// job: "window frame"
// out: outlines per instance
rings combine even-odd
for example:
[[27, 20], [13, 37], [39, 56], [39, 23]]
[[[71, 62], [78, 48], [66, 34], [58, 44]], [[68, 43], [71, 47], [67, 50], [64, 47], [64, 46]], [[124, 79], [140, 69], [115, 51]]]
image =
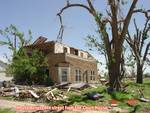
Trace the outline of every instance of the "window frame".
[[[63, 82], [67, 82], [68, 80], [68, 73], [69, 73], [67, 68], [61, 68], [61, 81]], [[67, 73], [64, 73], [65, 72]], [[64, 80], [64, 78], [65, 78], [65, 79]]]
[[79, 69], [75, 69], [75, 80], [76, 82], [80, 82], [81, 80], [81, 70]]

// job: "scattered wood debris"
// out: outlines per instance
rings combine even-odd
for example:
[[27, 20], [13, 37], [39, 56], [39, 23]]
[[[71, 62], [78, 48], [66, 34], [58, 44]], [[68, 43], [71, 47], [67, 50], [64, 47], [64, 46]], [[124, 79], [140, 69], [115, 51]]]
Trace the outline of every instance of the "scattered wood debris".
[[139, 100], [143, 102], [150, 102], [150, 99], [149, 98], [145, 98], [143, 91], [141, 89], [137, 90], [139, 91], [140, 96]]
[[[58, 100], [62, 101], [62, 100], [64, 101], [68, 99], [67, 94], [69, 91], [73, 91], [78, 93], [81, 94], [81, 90], [90, 87], [97, 88], [97, 87], [93, 85], [89, 85], [88, 83], [71, 83], [73, 84], [66, 82], [62, 83], [52, 86], [49, 87], [41, 86], [36, 85], [36, 86], [17, 85], [11, 85], [11, 82], [5, 82], [5, 83], [0, 89], [0, 96], [12, 96], [16, 98], [14, 99], [21, 100], [29, 100], [39, 102], [49, 102], [54, 100]], [[100, 94], [93, 94], [93, 96], [91, 96], [91, 99], [95, 100], [102, 97]], [[8, 83], [10, 84], [5, 84]]]
[[64, 82], [53, 86], [55, 88], [63, 89], [64, 88], [70, 84], [72, 84], [68, 82]]
[[[63, 83], [55, 85], [50, 87], [38, 86], [32, 86], [18, 85], [14, 85], [14, 86], [10, 84], [9, 85], [4, 84], [3, 87], [0, 88], [0, 96], [11, 96], [15, 97], [15, 98], [20, 100], [31, 99], [35, 101], [36, 100], [38, 102], [43, 102], [57, 100], [64, 100], [68, 98], [66, 95], [66, 93], [70, 91], [70, 90], [75, 91], [79, 93], [81, 92], [80, 90], [85, 88], [90, 87], [90, 85], [86, 83], [79, 83], [71, 84], [67, 82], [65, 83]], [[66, 92], [60, 91], [63, 89], [67, 90]], [[94, 85], [91, 86], [94, 87]], [[68, 90], [66, 89], [67, 87], [68, 89]], [[10, 83], [9, 81], [8, 83]]]
[[150, 102], [150, 99], [149, 98], [141, 97], [139, 100], [143, 102]]
[[31, 90], [27, 90], [30, 91], [28, 92], [32, 94], [31, 95], [35, 98], [39, 98], [39, 97], [36, 93]]
[[1, 84], [2, 82], [2, 87], [6, 88], [13, 87], [15, 86], [14, 81], [2, 81]]
[[76, 89], [81, 90], [89, 87], [91, 86], [87, 83], [72, 83], [74, 84], [70, 84], [69, 87], [73, 88], [71, 89]]

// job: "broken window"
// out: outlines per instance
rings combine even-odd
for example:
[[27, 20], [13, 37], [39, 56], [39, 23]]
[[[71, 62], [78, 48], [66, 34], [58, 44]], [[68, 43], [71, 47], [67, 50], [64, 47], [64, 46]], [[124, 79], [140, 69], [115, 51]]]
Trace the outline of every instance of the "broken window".
[[74, 54], [74, 48], [70, 48], [70, 54]]
[[74, 48], [70, 48], [70, 54], [73, 54], [78, 56], [79, 54], [78, 50]]
[[74, 54], [78, 56], [78, 50], [75, 49], [74, 52]]
[[64, 47], [64, 53], [67, 53], [67, 49], [68, 48]]
[[80, 53], [81, 57], [83, 57], [83, 53], [82, 52]]

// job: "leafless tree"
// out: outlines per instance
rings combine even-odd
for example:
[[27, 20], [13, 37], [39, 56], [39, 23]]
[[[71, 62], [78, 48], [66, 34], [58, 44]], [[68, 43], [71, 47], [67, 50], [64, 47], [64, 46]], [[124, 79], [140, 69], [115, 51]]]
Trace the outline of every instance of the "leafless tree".
[[140, 29], [137, 25], [135, 18], [134, 20], [134, 24], [136, 32], [133, 36], [129, 33], [129, 30], [126, 37], [126, 40], [130, 46], [132, 53], [135, 58], [136, 62], [137, 70], [136, 76], [137, 74], [137, 78], [136, 82], [139, 83], [143, 83], [143, 76], [144, 66], [145, 62], [150, 62], [148, 58], [147, 57], [150, 46], [150, 41], [148, 39], [150, 31], [150, 16], [148, 14], [150, 11], [150, 10], [143, 10], [141, 9], [133, 11], [137, 13], [142, 13], [144, 14], [146, 19], [145, 20], [144, 28], [142, 29]]
[[[86, 9], [91, 15], [94, 19], [98, 27], [98, 30], [101, 35], [101, 38], [104, 44], [106, 51], [108, 62], [109, 83], [110, 88], [112, 91], [114, 90], [118, 91], [121, 90], [121, 81], [122, 75], [121, 70], [123, 65], [121, 65], [123, 61], [122, 56], [123, 48], [123, 44], [125, 40], [126, 33], [127, 33], [130, 22], [132, 18], [132, 15], [135, 14], [135, 9], [137, 12], [136, 5], [138, 1], [139, 0], [132, 0], [128, 1], [131, 2], [131, 6], [127, 10], [127, 15], [123, 17], [124, 16], [120, 17], [120, 13], [123, 6], [123, 1], [125, 0], [105, 0], [108, 4], [108, 9], [106, 9], [107, 17], [105, 17], [101, 14], [103, 13], [99, 13], [94, 6], [94, 1], [92, 0], [86, 0], [87, 4], [75, 3], [67, 2], [66, 6], [63, 7], [58, 14], [59, 16], [60, 17], [61, 17], [64, 11], [72, 7], [80, 7]], [[109, 25], [110, 27], [111, 33], [110, 35], [107, 31]]]

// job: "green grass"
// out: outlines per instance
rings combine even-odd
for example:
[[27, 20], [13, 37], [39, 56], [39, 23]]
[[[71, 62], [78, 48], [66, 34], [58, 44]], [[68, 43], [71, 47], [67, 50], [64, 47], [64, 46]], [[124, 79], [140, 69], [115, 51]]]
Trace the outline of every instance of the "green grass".
[[113, 99], [120, 101], [129, 100], [127, 99], [132, 99], [133, 97], [130, 93], [120, 92], [113, 92], [115, 93], [111, 93], [113, 94], [111, 95]]
[[10, 96], [11, 97], [4, 97], [0, 96], [0, 99], [10, 100], [14, 100], [14, 97]]
[[[127, 91], [130, 95], [131, 93], [132, 98], [134, 98], [138, 100], [138, 104], [140, 107], [138, 109], [138, 113], [147, 113], [145, 112], [150, 111], [150, 102], [143, 102], [139, 101], [140, 95], [140, 93], [138, 91], [139, 89], [143, 91], [145, 98], [149, 98], [150, 100], [150, 78], [145, 78], [143, 82], [143, 84], [138, 84], [134, 82], [136, 81], [132, 81], [128, 79], [126, 79], [125, 83], [129, 85], [127, 88]], [[120, 107], [125, 107], [123, 106], [122, 106]]]
[[[81, 93], [76, 92], [72, 91], [68, 92], [69, 93], [64, 92], [64, 94], [68, 96], [67, 102], [63, 101], [60, 101], [52, 102], [51, 105], [73, 105], [77, 106], [77, 105], [94, 106], [110, 106], [109, 101], [109, 100], [113, 99], [118, 100], [118, 107], [122, 108], [123, 109], [128, 109], [130, 111], [135, 109], [127, 104], [127, 100], [132, 99], [137, 99], [137, 106], [141, 106], [138, 111], [140, 112], [141, 111], [146, 109], [149, 110], [150, 102], [147, 103], [141, 102], [138, 100], [140, 95], [139, 96], [138, 89], [143, 89], [144, 95], [145, 97], [150, 98], [150, 79], [145, 79], [143, 84], [136, 84], [135, 82], [128, 79], [126, 81], [125, 79], [125, 84], [126, 84], [130, 85], [127, 88], [127, 92], [116, 92], [111, 95], [108, 94], [106, 90], [106, 87], [101, 85], [98, 85], [97, 88], [87, 88], [81, 91]], [[91, 100], [87, 98], [86, 94], [88, 93], [92, 93], [93, 92], [99, 93], [103, 95], [104, 95], [104, 97], [98, 100]]]
[[[82, 90], [81, 94], [72, 92], [70, 92], [69, 97], [70, 105], [78, 105], [95, 106], [101, 105], [104, 106], [110, 106], [110, 104], [108, 102], [109, 100], [114, 99], [119, 101], [118, 106], [119, 107], [123, 109], [127, 109], [127, 110], [131, 111], [135, 108], [133, 107], [132, 107], [127, 104], [127, 100], [132, 99], [136, 99], [137, 101], [138, 112], [144, 113], [144, 110], [150, 110], [150, 102], [140, 102], [139, 100], [140, 94], [138, 93], [138, 89], [142, 89], [145, 97], [148, 98], [150, 98], [150, 78], [146, 78], [145, 80], [144, 78], [144, 83], [142, 84], [138, 84], [133, 81], [129, 80], [130, 79], [125, 80], [125, 84], [126, 84], [130, 85], [126, 88], [127, 90], [127, 92], [116, 92], [111, 95], [109, 95], [106, 91], [106, 87], [104, 86], [99, 85], [98, 88], [88, 88], [84, 90]], [[103, 94], [104, 96], [103, 98], [95, 101], [90, 99], [86, 98], [85, 94], [88, 93], [93, 93], [91, 92], [95, 92]]]
[[[129, 85], [127, 88], [127, 92], [131, 94], [133, 98], [137, 99], [141, 98], [140, 97], [139, 89], [143, 91], [141, 92], [143, 92], [145, 97], [148, 98], [150, 98], [150, 78], [146, 78], [145, 77], [144, 82], [143, 84], [138, 84], [133, 81], [132, 81], [128, 79], [127, 79], [125, 83]], [[148, 102], [147, 104], [149, 104]]]
[[0, 108], [0, 113], [15, 113], [15, 112], [8, 108], [3, 109], [5, 108]]

